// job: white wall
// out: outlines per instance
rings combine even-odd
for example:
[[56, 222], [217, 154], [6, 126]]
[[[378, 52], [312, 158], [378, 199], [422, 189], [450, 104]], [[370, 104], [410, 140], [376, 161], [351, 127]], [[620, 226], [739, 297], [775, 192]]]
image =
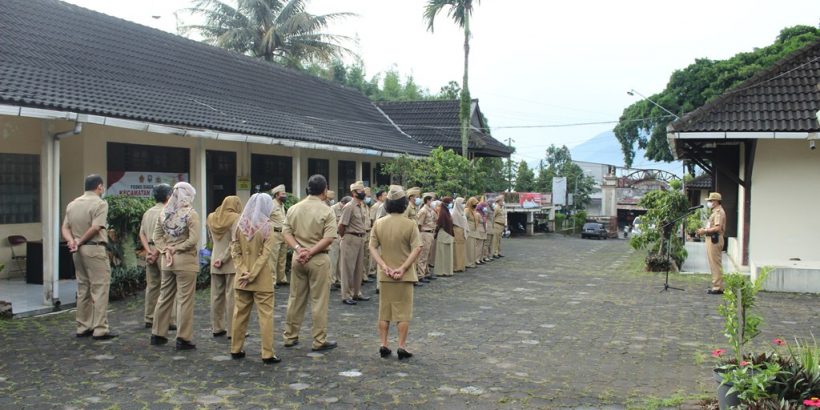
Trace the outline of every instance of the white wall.
[[752, 193], [750, 235], [750, 264], [758, 266], [762, 264], [786, 261], [790, 258], [799, 258], [804, 261], [820, 261], [820, 152], [809, 150], [805, 140], [759, 140], [756, 150], [752, 181]]

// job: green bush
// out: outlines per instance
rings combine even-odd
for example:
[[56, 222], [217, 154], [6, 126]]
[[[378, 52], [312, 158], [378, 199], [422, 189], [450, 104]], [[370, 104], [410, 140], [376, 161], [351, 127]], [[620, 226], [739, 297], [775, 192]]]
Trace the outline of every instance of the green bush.
[[649, 251], [646, 260], [646, 269], [650, 271], [663, 271], [670, 267], [666, 263], [667, 250], [670, 257], [679, 267], [687, 256], [683, 242], [677, 234], [682, 222], [680, 221], [664, 229], [665, 225], [684, 213], [688, 208], [687, 197], [682, 193], [674, 188], [679, 185], [679, 181], [672, 181], [670, 190], [661, 190], [648, 192], [638, 204], [648, 210], [643, 217], [643, 232], [639, 235], [633, 235], [630, 240], [630, 245], [635, 249], [645, 249]]
[[121, 266], [132, 268], [137, 266], [135, 251], [142, 248], [138, 236], [143, 214], [156, 203], [153, 199], [121, 195], [104, 197], [109, 206], [108, 215], [109, 230], [113, 230], [113, 235], [109, 235], [108, 250], [110, 254], [112, 267]]
[[122, 266], [113, 266], [112, 270], [109, 294], [109, 300], [119, 300], [143, 290], [146, 286], [145, 277], [145, 268], [141, 266], [128, 267]]

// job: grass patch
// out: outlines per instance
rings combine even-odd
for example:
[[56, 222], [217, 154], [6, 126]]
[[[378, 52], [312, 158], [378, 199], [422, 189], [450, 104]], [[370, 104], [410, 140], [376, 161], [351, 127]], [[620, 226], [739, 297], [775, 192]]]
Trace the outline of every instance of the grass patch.
[[676, 392], [670, 396], [663, 398], [651, 396], [643, 398], [640, 402], [633, 402], [627, 403], [627, 409], [635, 409], [656, 410], [666, 408], [674, 408], [679, 406], [686, 402], [693, 401], [699, 401], [711, 398], [709, 394], [704, 393], [692, 394], [688, 394], [681, 392]]

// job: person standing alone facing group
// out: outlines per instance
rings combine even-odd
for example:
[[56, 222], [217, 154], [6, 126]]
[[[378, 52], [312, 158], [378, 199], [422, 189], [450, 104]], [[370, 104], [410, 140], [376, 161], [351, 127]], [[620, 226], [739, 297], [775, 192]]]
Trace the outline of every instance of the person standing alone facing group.
[[210, 289], [211, 297], [211, 311], [212, 331], [213, 337], [220, 337], [226, 335], [231, 328], [234, 311], [234, 298], [235, 262], [231, 254], [231, 247], [232, 237], [242, 211], [242, 206], [240, 198], [236, 196], [229, 196], [224, 198], [222, 204], [212, 213], [207, 217], [207, 224], [213, 243], [213, 248], [211, 260], [211, 285]]
[[697, 234], [701, 236], [707, 236], [706, 241], [707, 256], [712, 277], [712, 287], [706, 292], [710, 294], [723, 294], [723, 288], [722, 254], [725, 241], [724, 235], [725, 231], [726, 217], [725, 211], [722, 207], [722, 195], [716, 192], [711, 192], [707, 200], [707, 206], [711, 211], [708, 221], [707, 226], [698, 230]]

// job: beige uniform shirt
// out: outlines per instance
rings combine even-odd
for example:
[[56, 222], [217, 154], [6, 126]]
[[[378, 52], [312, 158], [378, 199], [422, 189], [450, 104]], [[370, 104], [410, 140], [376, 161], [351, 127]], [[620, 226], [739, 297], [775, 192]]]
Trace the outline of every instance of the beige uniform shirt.
[[378, 204], [378, 208], [375, 215], [374, 221], [382, 218], [388, 215], [388, 214], [385, 207], [383, 202], [382, 202]]
[[[234, 236], [237, 238], [231, 242], [231, 255], [233, 259], [237, 274], [235, 280], [237, 284], [239, 277], [244, 272], [250, 272], [249, 283], [243, 290], [258, 292], [274, 292], [274, 287], [271, 260], [270, 255], [274, 245], [274, 239], [272, 222], [269, 222], [271, 225], [267, 238], [264, 238], [260, 232], [256, 232], [254, 236], [249, 240], [244, 234], [236, 230]], [[232, 235], [224, 235], [229, 238]]]
[[[68, 204], [64, 221], [63, 226], [68, 227], [72, 235], [76, 239], [81, 238], [90, 227], [97, 226], [105, 228], [107, 224], [108, 208], [108, 203], [102, 199], [92, 191], [86, 191], [83, 195], [77, 198]], [[103, 243], [108, 241], [106, 229], [102, 229], [88, 241]]]
[[471, 209], [467, 208], [465, 211], [465, 215], [467, 219], [468, 223], [468, 230], [469, 232], [468, 237], [479, 239], [483, 239], [479, 231], [481, 224], [483, 227], [483, 222], [481, 216], [475, 211]]
[[375, 222], [375, 220], [379, 219], [379, 213], [382, 213], [381, 209], [382, 209], [384, 204], [381, 202], [375, 202], [370, 208], [370, 216], [371, 222]]
[[506, 226], [507, 222], [506, 208], [499, 205], [494, 211], [493, 219], [494, 230], [503, 230], [503, 227]]
[[715, 226], [719, 226], [719, 231], [721, 236], [725, 236], [725, 231], [726, 215], [724, 210], [722, 206], [717, 208], [713, 208], [709, 217], [707, 224], [707, 228], [711, 228]]
[[[391, 214], [378, 220], [372, 231], [369, 246], [380, 250], [380, 255], [388, 267], [395, 268], [400, 267], [415, 249], [422, 247], [422, 243], [419, 232], [414, 222], [401, 215]], [[379, 266], [378, 270], [378, 281], [383, 282], [414, 282], [418, 280], [416, 273], [416, 263], [412, 264], [400, 279], [396, 280], [386, 275]]]
[[341, 219], [341, 217], [343, 206], [341, 202], [338, 202], [332, 206], [331, 207], [334, 213], [336, 219], [336, 223], [338, 226], [338, 224]]
[[300, 246], [307, 248], [311, 248], [324, 238], [337, 238], [337, 230], [336, 219], [333, 210], [326, 205], [318, 196], [308, 196], [307, 198], [288, 209], [285, 222], [283, 226], [283, 233], [292, 235]]
[[355, 200], [350, 202], [343, 208], [339, 224], [346, 226], [345, 233], [364, 234], [366, 231], [369, 224], [369, 217], [365, 208], [364, 204], [357, 204]]
[[417, 211], [414, 203], [408, 203], [408, 205], [404, 213], [404, 216], [416, 222], [417, 218]]
[[[210, 273], [215, 274], [231, 274], [237, 272], [232, 255], [231, 245], [233, 234], [236, 230], [239, 220], [237, 219], [233, 224], [230, 230], [223, 235], [221, 239], [216, 239], [211, 231], [211, 236], [213, 240], [213, 250], [211, 260], [211, 268]], [[222, 260], [222, 265], [218, 269], [212, 264], [217, 260]]]
[[154, 250], [153, 241], [153, 236], [156, 225], [156, 221], [164, 208], [164, 204], [158, 203], [146, 211], [143, 216], [142, 219], [139, 233], [144, 236], [149, 243], [150, 250]]
[[275, 230], [281, 231], [286, 217], [283, 204], [280, 204], [278, 200], [274, 199], [273, 202], [273, 206], [270, 218], [271, 221]]
[[[167, 234], [162, 227], [164, 217], [161, 213], [157, 219], [153, 236], [153, 240], [156, 247], [162, 254], [160, 269], [164, 271], [199, 271], [199, 262], [197, 246], [199, 239], [200, 226], [198, 213], [191, 208], [186, 225], [187, 228], [183, 234], [178, 237], [173, 237]], [[175, 252], [172, 266], [167, 266], [164, 254], [166, 248], [172, 246], [175, 248]]]
[[436, 214], [434, 210], [428, 205], [424, 205], [418, 213], [417, 216], [417, 222], [419, 226], [421, 231], [427, 233], [427, 232], [432, 233], [434, 232], [437, 226], [436, 219]]

